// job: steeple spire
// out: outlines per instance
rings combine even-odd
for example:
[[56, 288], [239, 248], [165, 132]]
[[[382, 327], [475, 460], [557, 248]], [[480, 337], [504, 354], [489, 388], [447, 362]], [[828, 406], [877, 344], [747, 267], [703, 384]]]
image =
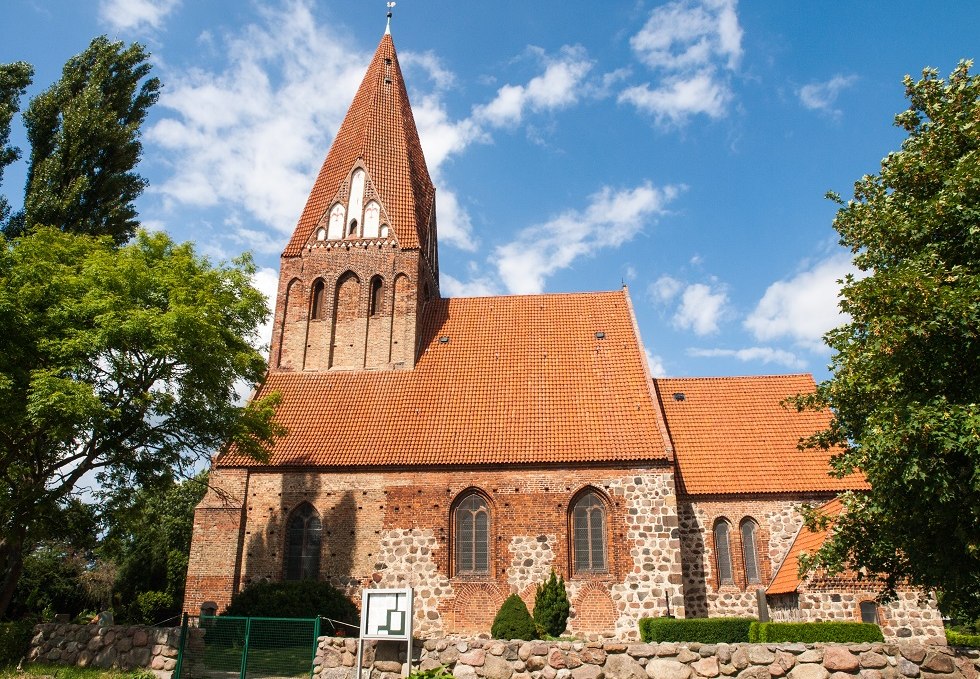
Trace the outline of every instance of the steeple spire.
[[385, 31], [384, 35], [391, 35], [391, 20], [393, 15], [392, 8], [397, 4], [393, 0], [386, 3], [388, 8], [387, 17], [387, 22]]

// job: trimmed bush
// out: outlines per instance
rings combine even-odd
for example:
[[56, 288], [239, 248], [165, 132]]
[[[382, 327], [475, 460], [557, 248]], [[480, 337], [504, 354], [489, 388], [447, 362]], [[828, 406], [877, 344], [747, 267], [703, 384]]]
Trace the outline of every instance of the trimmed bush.
[[749, 631], [749, 641], [756, 643], [770, 643], [791, 642], [813, 643], [822, 642], [849, 643], [882, 642], [883, 638], [880, 626], [869, 623], [845, 622], [805, 622], [801, 623], [773, 622], [762, 623], [753, 622]]
[[505, 600], [492, 623], [491, 634], [493, 638], [508, 640], [514, 639], [531, 640], [535, 638], [536, 634], [535, 624], [523, 600], [517, 594], [512, 594]]
[[980, 634], [966, 634], [947, 629], [945, 632], [948, 644], [956, 646], [980, 647]]
[[565, 631], [570, 610], [570, 606], [564, 581], [552, 570], [549, 580], [537, 586], [533, 617], [539, 633], [557, 637], [561, 636]]
[[685, 619], [663, 618], [642, 618], [639, 623], [641, 637], [644, 642], [665, 642], [736, 643], [749, 641], [749, 625], [757, 622], [752, 618], [723, 617], [719, 618], [697, 618]]
[[16, 664], [28, 653], [31, 640], [33, 636], [34, 623], [27, 621], [0, 623], [0, 668]]
[[231, 603], [221, 615], [227, 616], [276, 617], [312, 618], [320, 616], [352, 624], [357, 629], [359, 622], [359, 616], [357, 608], [342, 592], [325, 582], [310, 580], [281, 582], [260, 582], [251, 584], [232, 599]]

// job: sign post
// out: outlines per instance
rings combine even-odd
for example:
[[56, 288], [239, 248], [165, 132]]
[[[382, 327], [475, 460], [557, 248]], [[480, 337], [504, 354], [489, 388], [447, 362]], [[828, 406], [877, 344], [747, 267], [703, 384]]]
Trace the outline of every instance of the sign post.
[[407, 641], [407, 677], [411, 673], [414, 609], [413, 591], [411, 587], [403, 589], [362, 589], [361, 622], [357, 656], [357, 679], [361, 677], [363, 645], [365, 639]]

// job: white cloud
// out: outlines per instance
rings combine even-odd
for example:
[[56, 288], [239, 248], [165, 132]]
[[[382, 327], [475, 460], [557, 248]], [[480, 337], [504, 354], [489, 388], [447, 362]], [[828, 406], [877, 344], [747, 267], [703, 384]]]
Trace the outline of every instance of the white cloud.
[[807, 363], [789, 351], [768, 347], [752, 347], [740, 349], [691, 349], [687, 351], [688, 355], [695, 357], [715, 358], [719, 357], [736, 359], [743, 362], [760, 362], [764, 364], [776, 364], [792, 369], [799, 370], [807, 368]]
[[668, 275], [662, 275], [648, 287], [648, 293], [659, 303], [665, 304], [673, 300], [683, 287], [682, 282]]
[[770, 285], [754, 309], [744, 321], [744, 326], [760, 341], [769, 341], [779, 339], [790, 339], [797, 345], [815, 352], [825, 353], [827, 349], [822, 341], [823, 334], [846, 321], [847, 317], [840, 311], [838, 304], [839, 285], [838, 281], [850, 273], [858, 277], [860, 273], [851, 262], [851, 256], [847, 253], [838, 253], [818, 262], [811, 268], [788, 279], [776, 282]]
[[836, 117], [841, 115], [841, 111], [834, 106], [841, 91], [851, 86], [857, 81], [857, 77], [853, 75], [846, 76], [836, 75], [826, 82], [812, 83], [801, 87], [798, 91], [798, 95], [803, 106], [808, 109], [824, 112]]
[[278, 290], [279, 280], [279, 272], [271, 268], [265, 267], [258, 269], [252, 279], [252, 285], [266, 296], [269, 310], [269, 318], [258, 330], [256, 347], [264, 352], [268, 351], [271, 341], [273, 325], [273, 317]]
[[494, 257], [500, 278], [510, 292], [524, 294], [540, 293], [544, 288], [545, 279], [559, 270], [569, 267], [578, 258], [601, 248], [617, 247], [631, 239], [640, 232], [647, 221], [664, 212], [665, 206], [677, 196], [682, 188], [677, 186], [655, 187], [648, 182], [632, 189], [616, 190], [606, 186], [591, 197], [589, 205], [583, 211], [568, 211], [547, 222], [524, 229], [515, 240], [495, 249]]
[[713, 289], [708, 285], [698, 283], [687, 286], [681, 295], [680, 305], [672, 320], [676, 328], [691, 330], [700, 336], [716, 333], [719, 329], [719, 322], [727, 312], [728, 295], [722, 288]]
[[499, 288], [494, 281], [487, 277], [477, 277], [465, 282], [459, 280], [444, 272], [440, 272], [440, 292], [445, 297], [475, 297], [492, 296], [500, 294]]
[[628, 88], [619, 95], [619, 101], [633, 104], [639, 110], [654, 115], [659, 123], [669, 119], [672, 123], [680, 123], [693, 114], [704, 114], [712, 118], [719, 118], [725, 115], [732, 95], [727, 86], [717, 80], [711, 71], [705, 71], [689, 77], [668, 78], [661, 87], [653, 89], [646, 82], [642, 85]]
[[398, 61], [403, 71], [417, 67], [423, 70], [429, 79], [431, 79], [438, 90], [448, 89], [455, 85], [456, 79], [455, 75], [452, 71], [445, 67], [437, 55], [433, 51], [419, 52], [408, 51], [399, 54]]
[[533, 50], [546, 63], [545, 72], [531, 79], [526, 85], [505, 85], [498, 89], [496, 97], [489, 103], [476, 107], [473, 112], [473, 120], [495, 127], [511, 127], [520, 123], [527, 110], [543, 111], [563, 108], [576, 102], [582, 90], [582, 83], [593, 66], [584, 49], [576, 46], [564, 46], [557, 57], [549, 57], [540, 49]]
[[641, 30], [631, 38], [630, 44], [638, 59], [648, 67], [662, 74], [660, 82], [654, 85], [645, 83], [627, 88], [620, 94], [619, 101], [631, 104], [641, 111], [653, 115], [659, 123], [670, 122], [679, 125], [691, 116], [701, 114], [717, 119], [726, 115], [733, 96], [727, 72], [736, 69], [742, 55], [742, 31], [737, 17], [735, 0], [678, 0], [655, 8]]
[[649, 370], [652, 377], [663, 377], [667, 374], [663, 359], [661, 356], [652, 354], [649, 349], [644, 349]]
[[263, 23], [250, 25], [240, 35], [227, 37], [223, 46], [229, 64], [224, 71], [210, 72], [198, 69], [163, 74], [168, 83], [158, 106], [165, 117], [146, 131], [147, 142], [161, 147], [172, 165], [172, 176], [151, 188], [169, 203], [202, 206], [226, 205], [286, 235], [292, 231], [330, 139], [326, 131], [337, 129], [363, 73], [367, 56], [347, 46], [345, 39], [316, 24], [309, 0], [291, 0], [274, 9], [261, 9]]
[[141, 31], [149, 29], [155, 30], [160, 28], [164, 19], [180, 5], [181, 0], [101, 0], [98, 11], [100, 20], [116, 31]]

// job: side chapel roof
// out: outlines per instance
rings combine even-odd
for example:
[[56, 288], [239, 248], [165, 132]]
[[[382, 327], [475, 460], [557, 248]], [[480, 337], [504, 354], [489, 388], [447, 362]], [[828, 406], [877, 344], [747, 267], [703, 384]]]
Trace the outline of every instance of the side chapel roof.
[[[830, 533], [831, 525], [824, 529], [816, 531], [810, 531], [805, 525], [801, 528], [767, 590], [767, 594], [788, 594], [796, 592], [803, 581], [798, 575], [799, 563], [799, 558], [802, 553], [813, 554], [823, 545]], [[820, 507], [821, 513], [830, 517], [835, 517], [839, 516], [843, 508], [842, 502], [837, 497]]]
[[688, 378], [659, 378], [654, 380], [674, 447], [679, 491], [688, 494], [723, 494], [840, 491], [867, 487], [864, 478], [854, 475], [839, 479], [829, 476], [829, 460], [835, 451], [798, 450], [799, 440], [828, 427], [831, 417], [830, 411], [798, 411], [783, 406], [781, 401], [795, 394], [813, 392], [816, 384], [808, 373], [772, 376]]
[[435, 190], [427, 169], [408, 96], [391, 36], [386, 32], [379, 45], [316, 179], [296, 228], [284, 251], [283, 256], [297, 256], [326, 211], [357, 160], [361, 159], [386, 209], [396, 238], [403, 249], [427, 248], [428, 226], [434, 211]]
[[[421, 324], [422, 353], [413, 370], [270, 372], [257, 396], [277, 391], [283, 396], [276, 417], [289, 431], [272, 449], [269, 465], [331, 467], [425, 465], [610, 463], [669, 460], [660, 412], [655, 402], [627, 291], [439, 299], [428, 303]], [[230, 450], [218, 459], [217, 466], [263, 466]]]

